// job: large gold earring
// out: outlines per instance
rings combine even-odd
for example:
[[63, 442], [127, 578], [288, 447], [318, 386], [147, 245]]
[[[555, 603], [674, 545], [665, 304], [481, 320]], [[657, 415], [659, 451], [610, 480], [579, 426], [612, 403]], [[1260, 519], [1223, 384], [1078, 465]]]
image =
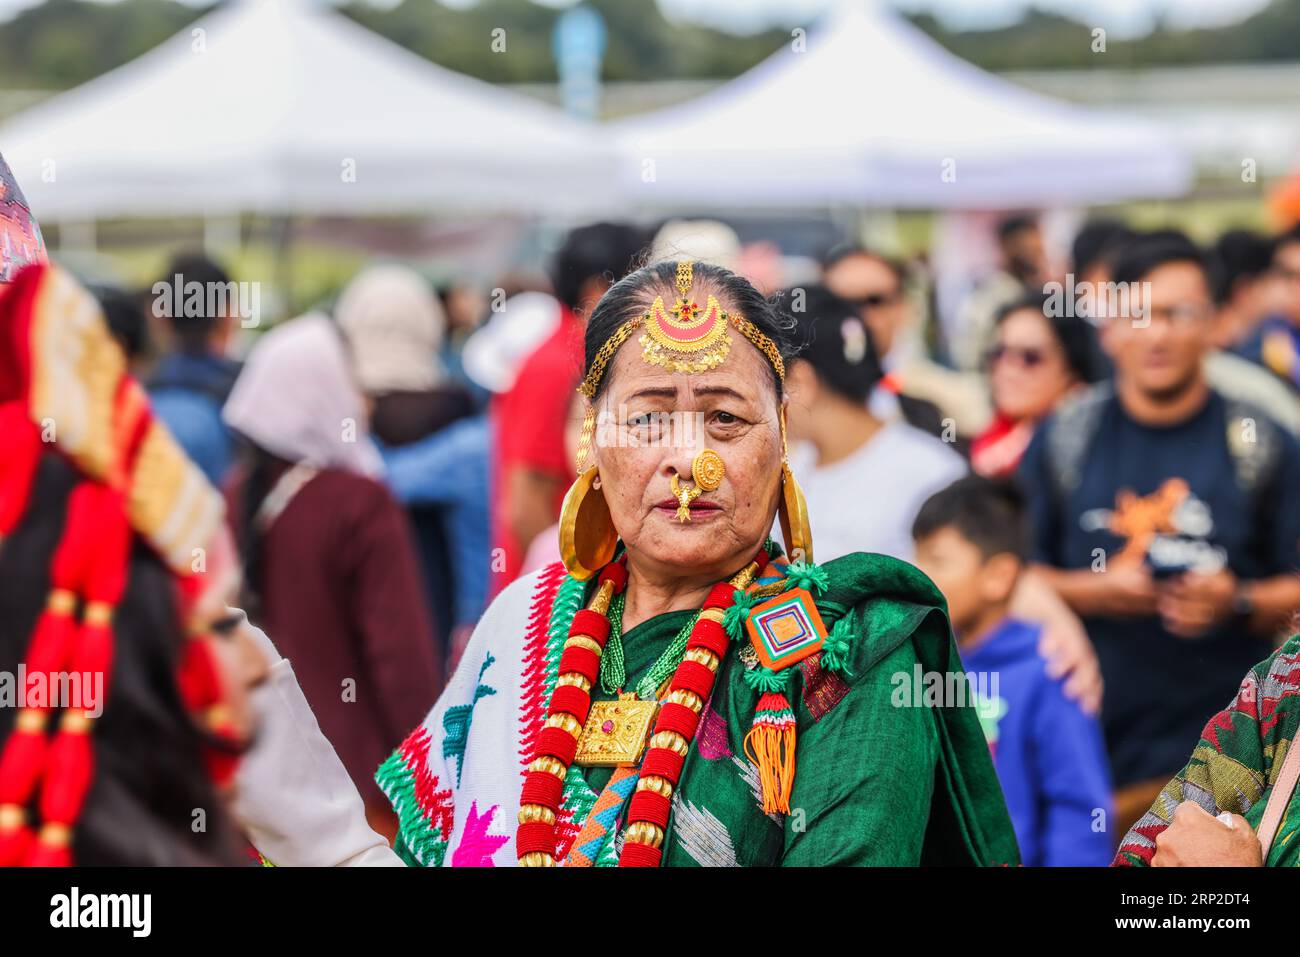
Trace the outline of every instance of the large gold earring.
[[778, 516], [789, 559], [813, 563], [813, 543], [806, 501], [803, 493], [788, 465], [783, 462], [782, 469], [782, 491], [778, 506]]
[[789, 559], [813, 563], [811, 529], [805, 497], [788, 464], [785, 406], [781, 405], [779, 412], [780, 435], [782, 450], [782, 491], [778, 506], [778, 516]]
[[561, 558], [570, 575], [581, 581], [589, 580], [614, 558], [617, 542], [617, 535], [608, 506], [599, 485], [598, 467], [593, 465], [580, 475], [567, 492], [563, 502], [559, 523], [559, 541]]

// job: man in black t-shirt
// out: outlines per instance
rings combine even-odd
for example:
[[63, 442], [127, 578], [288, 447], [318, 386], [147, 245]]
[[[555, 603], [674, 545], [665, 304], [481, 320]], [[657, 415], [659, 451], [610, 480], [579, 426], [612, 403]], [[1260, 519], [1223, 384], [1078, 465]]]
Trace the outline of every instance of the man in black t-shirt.
[[1115, 379], [1065, 406], [1037, 432], [1018, 472], [1030, 506], [1035, 558], [1045, 575], [1084, 621], [1097, 649], [1106, 686], [1102, 715], [1115, 785], [1118, 834], [1150, 806], [1160, 788], [1186, 761], [1206, 721], [1232, 697], [1243, 672], [1267, 655], [1300, 599], [1300, 452], [1291, 436], [1255, 407], [1225, 399], [1209, 388], [1201, 363], [1211, 344], [1212, 302], [1202, 254], [1181, 234], [1161, 233], [1135, 238], [1117, 253], [1113, 279], [1128, 293], [1127, 308], [1102, 317], [1102, 344], [1115, 363]]

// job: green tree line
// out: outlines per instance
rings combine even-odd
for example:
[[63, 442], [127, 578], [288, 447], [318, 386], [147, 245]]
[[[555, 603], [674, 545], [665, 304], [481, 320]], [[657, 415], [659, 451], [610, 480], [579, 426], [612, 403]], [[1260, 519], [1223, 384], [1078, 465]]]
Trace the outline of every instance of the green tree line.
[[[999, 29], [953, 32], [928, 14], [913, 18], [919, 27], [962, 57], [990, 70], [1080, 68], [1300, 60], [1300, 0], [1273, 0], [1267, 7], [1229, 27], [1180, 31], [1161, 25], [1143, 38], [1108, 41], [1104, 55], [1094, 51], [1093, 23], [1032, 9], [1017, 22]], [[0, 86], [9, 89], [62, 89], [80, 84], [140, 55], [212, 9], [163, 0], [124, 0], [111, 4], [82, 0], [46, 0], [0, 24]], [[525, 0], [484, 0], [469, 8], [451, 9], [433, 0], [406, 0], [385, 9], [354, 0], [340, 8], [345, 15], [440, 65], [495, 83], [553, 82], [556, 76], [550, 37], [560, 11]], [[741, 36], [665, 18], [652, 0], [587, 0], [605, 17], [609, 37], [603, 71], [607, 81], [733, 77], [759, 62], [790, 39], [790, 29], [804, 22]], [[505, 52], [493, 52], [490, 41], [496, 29], [505, 29]]]

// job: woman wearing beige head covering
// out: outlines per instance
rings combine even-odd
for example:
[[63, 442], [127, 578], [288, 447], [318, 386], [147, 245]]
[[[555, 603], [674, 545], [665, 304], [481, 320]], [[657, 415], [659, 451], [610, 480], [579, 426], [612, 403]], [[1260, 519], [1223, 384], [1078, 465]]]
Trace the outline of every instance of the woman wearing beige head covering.
[[443, 378], [439, 354], [446, 330], [446, 315], [437, 297], [418, 273], [402, 265], [388, 264], [368, 268], [355, 277], [341, 295], [336, 310], [338, 323], [350, 341], [358, 380], [365, 391], [374, 394], [398, 391], [423, 391], [433, 388]]
[[394, 263], [370, 267], [356, 276], [342, 293], [335, 309], [335, 319], [346, 338], [356, 377], [363, 391], [375, 401], [372, 423], [375, 434], [385, 445], [404, 445], [421, 438], [473, 411], [467, 391], [446, 382], [440, 355], [448, 323], [443, 307], [429, 284], [414, 270]]
[[[379, 442], [390, 449], [414, 445], [473, 413], [473, 402], [467, 390], [447, 380], [440, 356], [448, 321], [438, 297], [420, 273], [399, 264], [383, 264], [364, 269], [345, 288], [335, 308], [336, 323], [345, 338], [357, 382], [372, 402], [370, 429]], [[451, 566], [455, 543], [451, 541], [445, 508], [435, 504], [420, 504], [407, 509], [420, 559], [422, 584], [440, 635], [450, 635], [457, 621], [455, 588], [445, 569]]]

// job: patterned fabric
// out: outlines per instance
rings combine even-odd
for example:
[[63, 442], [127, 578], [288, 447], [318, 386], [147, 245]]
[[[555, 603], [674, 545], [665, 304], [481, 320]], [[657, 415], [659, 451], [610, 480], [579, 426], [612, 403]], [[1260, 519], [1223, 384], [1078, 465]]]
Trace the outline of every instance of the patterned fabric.
[[24, 266], [45, 261], [45, 246], [38, 224], [32, 215], [24, 197], [4, 159], [0, 156], [0, 283], [10, 282]]
[[814, 721], [818, 721], [838, 705], [849, 692], [849, 687], [839, 675], [821, 667], [822, 655], [818, 654], [805, 659], [799, 665], [803, 675], [803, 697], [804, 703]]
[[594, 866], [607, 857], [605, 849], [614, 843], [618, 823], [623, 810], [637, 783], [637, 770], [631, 767], [621, 767], [616, 770], [593, 806], [580, 832], [572, 844], [568, 858], [563, 862], [563, 866]]
[[[23, 404], [27, 418], [87, 476], [125, 493], [129, 523], [158, 553], [171, 569], [197, 590], [225, 589], [236, 571], [229, 557], [212, 546], [224, 523], [224, 501], [153, 414], [143, 389], [127, 373], [125, 358], [110, 333], [96, 300], [67, 273], [49, 266], [31, 266], [0, 290], [0, 352], [13, 358], [0, 364], [0, 406], [13, 400]], [[206, 547], [204, 562], [196, 564], [196, 549]]]
[[[1272, 786], [1300, 725], [1300, 635], [1294, 636], [1273, 655], [1247, 673], [1233, 702], [1208, 722], [1186, 766], [1166, 785], [1149, 811], [1132, 828], [1121, 843], [1114, 865], [1123, 866], [1148, 866], [1155, 853], [1155, 838], [1169, 825], [1174, 810], [1182, 801], [1193, 801], [1213, 815], [1226, 811], [1242, 815], [1255, 828], [1260, 823]], [[1266, 863], [1270, 866], [1300, 866], [1300, 788], [1289, 803]]]
[[[798, 728], [798, 767], [789, 815], [763, 813], [757, 769], [744, 758], [742, 742], [752, 723], [759, 694], [744, 681], [746, 642], [736, 642], [722, 665], [696, 741], [684, 763], [662, 862], [669, 866], [882, 864], [1016, 864], [1018, 857], [1014, 835], [975, 712], [965, 701], [960, 707], [893, 707], [890, 698], [896, 675], [911, 676], [913, 668], [962, 674], [939, 596], [929, 581], [910, 565], [882, 556], [850, 555], [822, 566], [828, 585], [815, 604], [828, 628], [847, 618], [851, 634], [842, 691], [813, 664], [791, 670], [794, 686], [820, 681], [824, 690], [790, 689]], [[558, 562], [502, 591], [477, 628], [456, 675], [423, 724], [381, 768], [377, 778], [400, 817], [399, 850], [410, 861], [428, 866], [459, 864], [462, 843], [505, 838], [490, 860], [497, 866], [515, 863], [514, 828], [523, 777], [556, 679], [560, 649], [570, 621], [587, 596], [588, 585], [569, 579]], [[558, 858], [604, 865], [616, 863], [618, 842], [614, 821], [591, 821], [592, 816], [617, 817], [618, 787], [598, 799], [614, 775], [612, 769], [572, 767], [564, 784]], [[623, 634], [629, 683], [643, 676], [693, 612], [662, 613]], [[459, 770], [444, 755], [445, 715], [473, 703]], [[491, 653], [494, 695], [478, 696], [480, 664]], [[483, 825], [483, 808], [495, 808], [490, 824]], [[596, 701], [613, 698], [593, 688]]]
[[462, 836], [453, 858], [453, 866], [462, 867], [494, 866], [493, 857], [496, 851], [508, 841], [507, 836], [489, 833], [489, 828], [492, 824], [498, 808], [493, 807], [485, 814], [479, 814], [477, 802], [472, 802]]
[[480, 698], [496, 694], [496, 690], [482, 682], [482, 678], [495, 659], [488, 653], [479, 672], [480, 682], [476, 688], [469, 703], [448, 709], [443, 718], [444, 738], [442, 748], [444, 758], [454, 758], [456, 762], [458, 785], [460, 781], [464, 751], [472, 721], [474, 706]]

